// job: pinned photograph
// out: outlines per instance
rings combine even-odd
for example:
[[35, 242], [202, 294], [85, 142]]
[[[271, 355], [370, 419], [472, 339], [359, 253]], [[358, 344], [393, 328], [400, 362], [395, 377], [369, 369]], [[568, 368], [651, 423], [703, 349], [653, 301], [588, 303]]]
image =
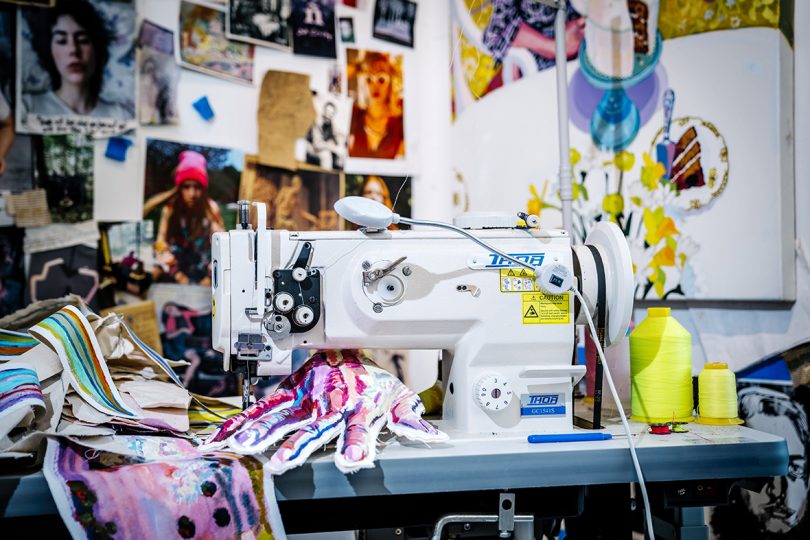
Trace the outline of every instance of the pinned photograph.
[[404, 109], [403, 96], [402, 55], [355, 49], [347, 49], [347, 71], [348, 93], [354, 100], [352, 112], [348, 148], [349, 157], [387, 159], [401, 159], [405, 157]]
[[94, 171], [94, 145], [92, 137], [81, 134], [44, 136], [38, 142], [35, 174], [36, 186], [45, 190], [52, 223], [76, 223], [93, 219]]
[[266, 203], [267, 210], [267, 223], [270, 228], [297, 231], [322, 230], [338, 230], [340, 226], [338, 215], [333, 208], [334, 204], [341, 196], [340, 174], [325, 171], [303, 170], [293, 171], [260, 165], [255, 156], [247, 156], [240, 190], [240, 199]]
[[303, 143], [303, 156], [297, 156], [298, 160], [329, 170], [340, 170], [344, 168], [347, 150], [347, 143], [350, 115], [352, 104], [352, 100], [331, 93], [323, 94], [313, 93], [313, 102], [317, 115], [315, 121], [308, 131]]
[[350, 17], [339, 17], [339, 27], [341, 39], [341, 42], [346, 43], [355, 43], [354, 23], [354, 19]]
[[111, 277], [115, 282], [116, 288], [137, 296], [143, 296], [151, 285], [152, 279], [151, 269], [153, 265], [154, 223], [148, 220], [140, 222], [130, 222], [111, 225], [102, 229], [101, 234], [102, 256], [104, 265], [103, 269], [107, 277]]
[[140, 49], [138, 53], [139, 93], [139, 122], [144, 125], [171, 125], [177, 123], [179, 118], [177, 97], [180, 69], [174, 58], [174, 33], [145, 19], [142, 24], [138, 42]]
[[292, 30], [293, 50], [294, 54], [333, 58], [337, 58], [335, 31], [335, 0], [292, 0], [292, 13], [290, 17], [290, 22]]
[[0, 191], [20, 192], [32, 189], [32, 162], [31, 141], [28, 136], [15, 134], [14, 115], [14, 93], [15, 38], [15, 7], [0, 5]]
[[226, 35], [226, 10], [185, 0], [181, 0], [180, 9], [180, 54], [181, 64], [187, 68], [215, 76], [252, 84], [254, 75], [254, 46], [229, 40]]
[[152, 139], [148, 139], [146, 153], [144, 219], [153, 221], [155, 232], [153, 277], [155, 282], [209, 285], [211, 281], [211, 234], [235, 228], [235, 210], [230, 208], [237, 199], [244, 158], [241, 151]]
[[289, 19], [292, 9], [292, 0], [231, 0], [227, 14], [227, 36], [232, 39], [283, 50], [291, 50], [291, 45]]
[[[368, 175], [357, 175], [351, 174], [345, 176], [345, 196], [359, 196], [371, 199], [376, 201], [404, 217], [412, 217], [411, 177], [399, 177]], [[397, 230], [403, 228], [411, 228], [407, 225], [390, 224], [388, 230]], [[357, 225], [347, 224], [347, 228], [356, 229]]]
[[417, 4], [409, 0], [376, 0], [374, 12], [373, 34], [375, 38], [410, 47], [414, 45], [414, 26]]
[[135, 124], [135, 74], [133, 41], [135, 36], [136, 13], [133, 0], [75, 0], [70, 2], [61, 2], [52, 8], [20, 8], [17, 27], [19, 51], [19, 61], [17, 65], [17, 131], [25, 133], [46, 134], [87, 133], [97, 135], [111, 135], [133, 128]]

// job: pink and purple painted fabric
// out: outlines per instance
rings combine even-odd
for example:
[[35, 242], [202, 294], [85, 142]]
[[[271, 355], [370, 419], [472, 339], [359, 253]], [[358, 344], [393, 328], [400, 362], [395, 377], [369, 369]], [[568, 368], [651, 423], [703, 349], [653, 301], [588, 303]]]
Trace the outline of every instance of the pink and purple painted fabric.
[[421, 417], [424, 407], [419, 397], [391, 374], [380, 368], [357, 350], [318, 352], [279, 385], [278, 390], [222, 424], [208, 439], [203, 447], [213, 448], [227, 446], [241, 454], [261, 453], [290, 433], [296, 431], [274, 453], [267, 466], [272, 473], [278, 474], [300, 465], [317, 449], [338, 436], [335, 463], [340, 471], [347, 473], [374, 466], [377, 436], [385, 425], [396, 435], [423, 442], [438, 442], [446, 440], [447, 436]]
[[74, 539], [93, 539], [196, 538], [200, 539], [239, 538], [271, 539], [275, 528], [278, 537], [284, 537], [273, 493], [272, 478], [263, 474], [261, 461], [223, 451], [200, 456], [191, 448], [177, 447], [176, 455], [164, 455], [178, 444], [172, 442], [162, 448], [160, 459], [155, 461], [136, 455], [127, 455], [89, 448], [66, 440], [49, 440], [43, 471], [61, 516]]

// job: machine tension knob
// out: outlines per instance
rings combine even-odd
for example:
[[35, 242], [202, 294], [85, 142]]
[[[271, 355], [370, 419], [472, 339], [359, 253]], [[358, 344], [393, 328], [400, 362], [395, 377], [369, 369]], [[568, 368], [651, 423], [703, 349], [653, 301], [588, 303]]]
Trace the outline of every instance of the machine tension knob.
[[293, 309], [294, 303], [294, 299], [292, 295], [286, 292], [281, 292], [276, 294], [274, 300], [274, 305], [277, 311], [283, 313], [287, 313]]
[[314, 317], [314, 311], [308, 306], [300, 306], [296, 308], [293, 314], [293, 318], [295, 322], [298, 326], [304, 327], [308, 325], [313, 321]]
[[513, 395], [511, 384], [507, 378], [501, 375], [491, 374], [480, 377], [474, 387], [474, 396], [476, 401], [481, 408], [488, 411], [499, 411], [505, 409], [511, 402]]

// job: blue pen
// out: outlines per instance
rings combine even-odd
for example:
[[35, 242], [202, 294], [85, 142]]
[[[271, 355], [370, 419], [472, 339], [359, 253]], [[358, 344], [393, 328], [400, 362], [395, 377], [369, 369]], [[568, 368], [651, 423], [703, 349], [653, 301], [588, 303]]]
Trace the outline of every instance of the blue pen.
[[608, 440], [612, 438], [612, 435], [608, 433], [595, 433], [580, 433], [558, 434], [544, 434], [528, 435], [528, 443], [541, 443], [564, 442], [572, 442], [593, 441]]

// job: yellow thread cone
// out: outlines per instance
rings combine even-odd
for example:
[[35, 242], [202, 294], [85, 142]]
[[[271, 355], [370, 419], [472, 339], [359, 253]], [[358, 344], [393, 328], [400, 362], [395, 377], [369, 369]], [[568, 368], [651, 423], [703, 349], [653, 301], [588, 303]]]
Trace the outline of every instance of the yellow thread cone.
[[648, 423], [687, 422], [694, 420], [693, 412], [691, 334], [670, 315], [670, 308], [648, 308], [648, 317], [637, 326], [630, 336], [631, 388], [631, 420]]
[[701, 424], [716, 425], [736, 425], [744, 423], [738, 417], [738, 401], [736, 389], [736, 378], [725, 363], [710, 363], [705, 365], [703, 370], [698, 376], [699, 417], [696, 422]]

